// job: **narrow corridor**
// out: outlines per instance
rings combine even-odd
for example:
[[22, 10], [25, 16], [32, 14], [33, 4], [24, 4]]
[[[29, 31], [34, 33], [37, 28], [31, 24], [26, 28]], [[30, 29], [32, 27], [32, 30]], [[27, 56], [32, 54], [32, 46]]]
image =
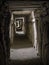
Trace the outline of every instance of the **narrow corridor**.
[[[38, 49], [36, 48], [37, 45], [36, 45], [37, 44], [37, 34], [36, 33], [38, 32], [36, 31], [36, 24], [35, 24], [34, 12], [33, 11], [29, 11], [29, 14], [26, 16], [26, 14], [28, 11], [20, 11], [21, 14], [22, 12], [26, 12], [25, 15], [23, 14], [22, 16], [24, 15], [24, 17], [23, 18], [24, 20], [23, 20], [23, 26], [22, 27], [23, 30], [19, 30], [19, 27], [18, 28], [16, 26], [14, 27], [15, 24], [18, 24], [16, 23], [17, 21], [19, 21], [19, 19], [20, 17], [18, 17], [18, 20], [17, 20], [17, 17], [15, 17], [16, 20], [14, 20], [13, 25], [11, 26], [12, 30], [11, 30], [11, 33], [12, 35], [11, 36], [13, 42], [11, 43], [11, 46], [10, 46], [10, 60], [11, 60], [11, 64], [10, 64], [11, 65], [11, 64], [14, 64], [14, 65], [24, 65], [25, 64], [25, 65], [30, 65], [31, 64], [31, 65], [34, 64], [34, 65], [37, 65], [37, 64], [40, 65], [41, 63], [40, 55], [38, 55], [38, 50], [35, 50]], [[23, 31], [24, 32], [24, 34], [20, 34], [20, 31]], [[32, 19], [30, 17], [32, 17]], [[12, 34], [12, 32], [14, 33]], [[14, 18], [14, 15], [13, 18]], [[29, 20], [28, 20], [29, 17]], [[34, 22], [34, 25], [33, 22]], [[17, 11], [16, 12], [17, 13]], [[28, 15], [30, 15], [28, 16]], [[14, 22], [16, 22], [14, 23]], [[20, 27], [21, 28], [21, 26]], [[15, 29], [15, 28], [17, 28]], [[17, 32], [19, 32], [17, 33]], [[19, 13], [19, 12], [18, 12]], [[20, 14], [19, 14], [20, 15]], [[22, 17], [21, 17], [22, 18]], [[22, 21], [21, 21], [22, 22]], [[20, 24], [19, 25], [20, 25]], [[13, 28], [12, 28], [13, 27]], [[13, 37], [12, 36], [13, 36]]]

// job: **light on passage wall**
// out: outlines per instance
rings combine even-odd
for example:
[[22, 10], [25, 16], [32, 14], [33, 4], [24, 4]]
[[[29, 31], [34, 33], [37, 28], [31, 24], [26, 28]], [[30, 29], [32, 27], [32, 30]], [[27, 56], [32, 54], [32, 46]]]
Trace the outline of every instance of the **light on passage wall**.
[[32, 22], [36, 22], [35, 21], [34, 11], [33, 10], [31, 15], [32, 17]]
[[[37, 35], [36, 24], [34, 13], [34, 11], [32, 11], [32, 19], [34, 31], [34, 44], [36, 50], [37, 48]], [[37, 51], [38, 51], [38, 50], [37, 49]]]
[[34, 11], [32, 11], [32, 15], [31, 15], [34, 20]]
[[33, 17], [32, 22], [35, 22], [35, 18], [34, 19]]

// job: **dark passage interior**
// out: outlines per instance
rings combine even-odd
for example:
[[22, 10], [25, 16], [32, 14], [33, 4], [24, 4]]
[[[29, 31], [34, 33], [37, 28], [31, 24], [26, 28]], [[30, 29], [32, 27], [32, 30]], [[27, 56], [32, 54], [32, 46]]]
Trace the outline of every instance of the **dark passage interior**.
[[15, 44], [11, 44], [11, 48], [23, 48], [32, 47], [33, 46], [32, 43], [27, 37], [23, 36], [19, 37], [19, 34], [17, 39], [17, 37], [16, 37], [13, 42]]
[[49, 65], [49, 2], [45, 1], [37, 1], [39, 2], [35, 1], [25, 1], [27, 0], [21, 1], [12, 0], [9, 0], [5, 1], [1, 1], [0, 4], [0, 65]]
[[[11, 37], [12, 37], [12, 35], [13, 35], [13, 38], [11, 40], [13, 40], [11, 41], [11, 48], [27, 48], [27, 47], [32, 47], [34, 45], [32, 44], [32, 40], [31, 41], [29, 36], [32, 36], [30, 35], [31, 33], [29, 33], [30, 31], [29, 29], [31, 28], [29, 27], [30, 25], [29, 25], [30, 23], [29, 23], [29, 19], [28, 19], [30, 15], [30, 12], [27, 11], [19, 11], [19, 12], [16, 11], [17, 14], [14, 15], [13, 13], [13, 19], [15, 20], [13, 21], [13, 25], [11, 26], [11, 29], [13, 27], [13, 30], [10, 30], [11, 32], [10, 34], [11, 34]], [[26, 14], [28, 12], [28, 14]], [[24, 13], [21, 13], [24, 12]], [[13, 34], [12, 34], [13, 31]], [[26, 13], [25, 12], [26, 12]], [[20, 13], [20, 14], [19, 14]], [[18, 22], [18, 23], [17, 23]], [[13, 41], [13, 42], [12, 42]]]
[[[12, 20], [10, 24], [10, 26], [12, 29], [10, 29], [10, 35], [11, 37], [10, 37], [10, 40], [11, 40], [10, 42], [11, 42], [11, 47], [10, 47], [10, 58], [11, 60], [16, 60], [17, 61], [20, 62], [20, 63], [24, 61], [26, 65], [26, 60], [28, 65], [29, 64], [28, 61], [32, 60], [34, 58], [35, 59], [36, 58], [36, 59], [38, 58], [39, 60], [40, 56], [38, 56], [38, 48], [37, 48], [38, 46], [37, 46], [37, 31], [36, 32], [35, 17], [34, 17], [34, 12], [33, 11], [29, 11], [29, 10], [28, 11], [14, 11], [12, 12], [13, 18], [12, 19], [13, 19], [13, 25], [11, 25], [11, 23], [12, 23]], [[11, 16], [12, 17], [12, 16]], [[32, 19], [31, 19], [32, 18]], [[34, 23], [33, 22], [34, 22]], [[35, 29], [35, 30], [34, 30]], [[12, 32], [13, 32], [13, 33]], [[37, 47], [36, 46], [37, 46]], [[19, 61], [18, 60], [19, 60]], [[20, 61], [21, 61], [21, 62]]]

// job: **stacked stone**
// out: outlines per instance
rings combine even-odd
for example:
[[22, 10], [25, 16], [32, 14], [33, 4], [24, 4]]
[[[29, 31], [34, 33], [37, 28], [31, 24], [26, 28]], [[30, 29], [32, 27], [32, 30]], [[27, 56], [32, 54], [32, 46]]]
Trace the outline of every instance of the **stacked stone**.
[[8, 63], [9, 53], [10, 55], [9, 51], [10, 53], [9, 48], [10, 47], [9, 44], [10, 44], [9, 39], [9, 30], [10, 18], [10, 13], [8, 9], [8, 7], [5, 0], [0, 2], [0, 8], [1, 6], [0, 11], [0, 62], [1, 64], [0, 65], [7, 65]]
[[49, 48], [49, 6], [48, 2], [44, 2], [46, 3], [43, 3], [41, 9], [42, 9], [41, 16], [42, 28], [42, 55], [43, 61], [45, 65], [49, 65], [49, 50], [48, 52]]

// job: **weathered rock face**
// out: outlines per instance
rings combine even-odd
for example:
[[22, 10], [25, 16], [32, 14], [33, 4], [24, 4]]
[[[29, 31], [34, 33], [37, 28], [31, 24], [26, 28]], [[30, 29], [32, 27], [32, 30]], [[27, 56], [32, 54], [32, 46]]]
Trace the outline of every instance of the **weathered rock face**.
[[9, 26], [10, 18], [10, 14], [7, 7], [8, 7], [6, 4], [6, 2], [2, 2], [0, 3], [2, 6], [0, 12], [0, 62], [1, 64], [0, 65], [7, 65], [8, 64], [7, 61], [8, 63], [9, 53]]
[[39, 11], [38, 8], [35, 12], [35, 16], [37, 21], [36, 20], [37, 26], [37, 30], [38, 40], [37, 38], [39, 47], [37, 48], [39, 48], [39, 52], [43, 60], [43, 62], [45, 65], [49, 65], [49, 61], [48, 63], [49, 59], [49, 54], [48, 49], [49, 51], [49, 33], [48, 35], [49, 31], [49, 17], [48, 19], [49, 15], [49, 11], [48, 13], [49, 9], [49, 5], [47, 1], [46, 3], [45, 3], [41, 5], [41, 9]]
[[49, 15], [48, 12], [49, 8], [48, 5], [49, 7], [48, 1], [46, 4], [45, 2], [42, 6], [42, 15], [41, 13], [42, 17], [41, 15], [42, 25], [42, 55], [43, 61], [45, 65], [49, 65], [49, 51], [48, 53], [49, 47], [49, 39], [48, 41], [49, 37], [49, 33], [48, 35], [49, 29], [49, 17], [48, 19]]

